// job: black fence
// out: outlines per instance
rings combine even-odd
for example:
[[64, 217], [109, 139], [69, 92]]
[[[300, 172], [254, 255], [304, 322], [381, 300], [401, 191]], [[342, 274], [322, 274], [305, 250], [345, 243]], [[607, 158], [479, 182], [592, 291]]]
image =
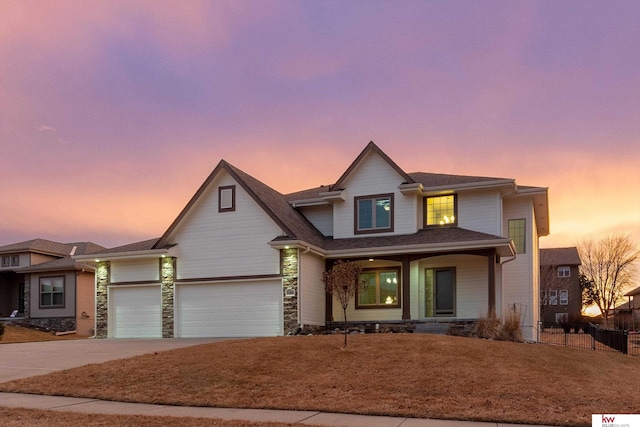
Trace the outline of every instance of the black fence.
[[612, 330], [601, 328], [593, 324], [581, 325], [547, 325], [540, 323], [538, 330], [538, 342], [553, 345], [565, 346], [598, 351], [604, 351], [619, 352], [625, 354], [636, 355], [640, 355], [640, 333], [633, 331]]

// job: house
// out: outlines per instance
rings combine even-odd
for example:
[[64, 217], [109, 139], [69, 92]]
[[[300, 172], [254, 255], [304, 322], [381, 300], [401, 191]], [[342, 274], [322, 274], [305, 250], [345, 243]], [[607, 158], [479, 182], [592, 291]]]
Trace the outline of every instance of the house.
[[577, 249], [573, 247], [562, 248], [540, 249], [540, 313], [541, 321], [546, 325], [578, 323], [581, 318], [582, 304], [582, 291], [580, 286], [579, 269], [581, 262]]
[[323, 327], [342, 320], [342, 311], [338, 303], [325, 293], [321, 276], [337, 260], [359, 261], [364, 265], [368, 289], [357, 294], [348, 309], [348, 318], [356, 323], [413, 325], [423, 322], [473, 321], [490, 313], [500, 316], [514, 310], [521, 318], [524, 336], [532, 340], [538, 320], [538, 238], [549, 233], [547, 188], [520, 186], [513, 179], [406, 172], [371, 141], [334, 184], [283, 195], [222, 159], [161, 237], [74, 258], [96, 262], [96, 332], [98, 337], [209, 337], [276, 336]]
[[[640, 286], [624, 294], [628, 301], [615, 307], [613, 315], [614, 321], [614, 325], [616, 329], [638, 331], [640, 328]], [[639, 301], [635, 301], [637, 297]]]
[[82, 335], [92, 335], [94, 326], [93, 318], [95, 309], [94, 267], [90, 264], [73, 260], [70, 256], [89, 253], [105, 248], [90, 242], [61, 243], [43, 239], [34, 239], [27, 241], [0, 246], [0, 317], [10, 318], [17, 323], [27, 324], [57, 331], [70, 331], [75, 330]]

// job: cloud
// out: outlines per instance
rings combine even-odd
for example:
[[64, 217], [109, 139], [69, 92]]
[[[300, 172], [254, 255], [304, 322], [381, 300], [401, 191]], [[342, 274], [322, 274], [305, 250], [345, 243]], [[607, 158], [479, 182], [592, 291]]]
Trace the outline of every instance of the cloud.
[[56, 130], [55, 128], [42, 124], [44, 125], [37, 126], [36, 129], [42, 132], [55, 132]]

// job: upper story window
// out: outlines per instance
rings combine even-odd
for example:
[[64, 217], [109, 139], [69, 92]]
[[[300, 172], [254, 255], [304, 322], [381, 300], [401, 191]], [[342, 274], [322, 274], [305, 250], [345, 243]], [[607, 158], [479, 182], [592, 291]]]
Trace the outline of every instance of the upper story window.
[[570, 266], [559, 266], [557, 275], [561, 278], [565, 278], [570, 277]]
[[64, 307], [64, 276], [60, 276], [56, 277], [40, 277], [40, 307]]
[[19, 266], [19, 262], [20, 258], [19, 255], [12, 255], [11, 258], [11, 265], [14, 266]]
[[560, 290], [559, 295], [560, 305], [568, 305], [568, 298], [569, 300], [568, 294], [568, 290]]
[[2, 267], [9, 267], [10, 265], [10, 257], [8, 256], [2, 256]]
[[358, 197], [355, 198], [355, 234], [366, 233], [393, 231], [393, 194]]
[[235, 185], [229, 186], [222, 186], [218, 188], [219, 213], [220, 212], [235, 211]]
[[457, 225], [457, 199], [456, 195], [447, 195], [445, 196], [441, 196], [427, 197], [425, 200], [425, 222], [426, 226], [432, 226]]
[[525, 219], [513, 219], [508, 221], [508, 237], [514, 242], [517, 254], [526, 253], [526, 238], [525, 240], [526, 232], [526, 223]]
[[361, 277], [367, 285], [366, 290], [359, 290], [356, 300], [356, 308], [367, 308], [371, 307], [380, 308], [396, 308], [400, 307], [399, 299], [400, 291], [400, 268], [386, 268], [384, 269], [376, 269], [366, 270], [362, 273]]

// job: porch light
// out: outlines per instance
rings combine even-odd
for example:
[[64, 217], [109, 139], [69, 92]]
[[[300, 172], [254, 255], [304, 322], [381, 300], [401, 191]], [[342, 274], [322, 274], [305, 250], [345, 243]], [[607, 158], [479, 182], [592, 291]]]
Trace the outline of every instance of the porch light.
[[372, 258], [371, 258], [367, 261], [372, 262], [375, 260]]

